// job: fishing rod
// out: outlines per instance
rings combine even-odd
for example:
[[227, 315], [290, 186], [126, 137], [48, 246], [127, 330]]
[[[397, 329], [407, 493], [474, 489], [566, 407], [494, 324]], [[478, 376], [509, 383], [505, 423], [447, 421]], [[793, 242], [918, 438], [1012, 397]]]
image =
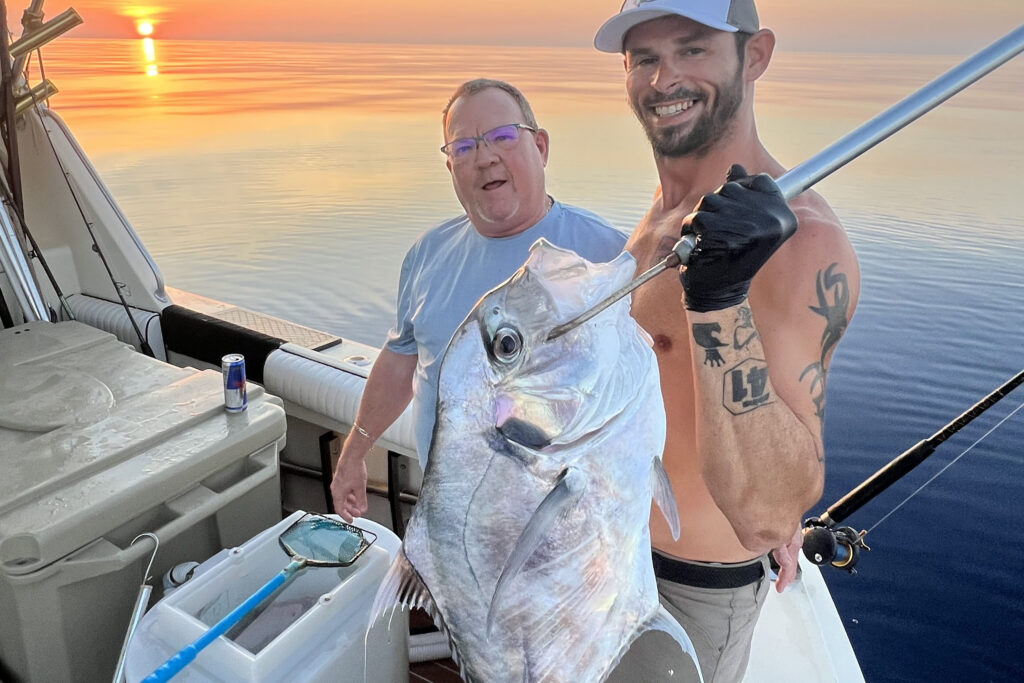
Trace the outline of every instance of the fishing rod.
[[[790, 200], [973, 83], [1024, 51], [1024, 25], [1022, 25], [870, 120], [814, 156], [788, 171], [777, 179], [776, 183], [786, 200]], [[696, 244], [696, 235], [689, 233], [682, 236], [663, 260], [611, 295], [577, 317], [552, 329], [546, 337], [549, 342], [589, 320], [634, 290], [668, 269], [686, 265]]]
[[803, 523], [804, 533], [802, 548], [805, 555], [812, 563], [819, 565], [828, 564], [855, 574], [855, 566], [859, 558], [860, 550], [871, 550], [864, 542], [867, 531], [858, 532], [849, 526], [840, 527], [836, 526], [912, 470], [931, 455], [938, 446], [975, 419], [1024, 382], [1023, 369], [1002, 385], [946, 425], [930, 437], [919, 442], [895, 458], [831, 506], [822, 515], [808, 519]]

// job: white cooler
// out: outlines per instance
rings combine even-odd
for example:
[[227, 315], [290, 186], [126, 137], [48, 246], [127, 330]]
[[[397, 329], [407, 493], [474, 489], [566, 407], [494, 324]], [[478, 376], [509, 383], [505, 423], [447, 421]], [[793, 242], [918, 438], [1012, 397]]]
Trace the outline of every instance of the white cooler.
[[[272, 601], [257, 608], [259, 615], [232, 640], [222, 635], [198, 654], [197, 658], [174, 677], [173, 681], [264, 682], [276, 681], [378, 683], [408, 681], [408, 637], [407, 612], [399, 611], [392, 620], [379, 619], [367, 634], [370, 607], [380, 584], [401, 542], [389, 529], [369, 520], [357, 519], [355, 525], [378, 535], [375, 542], [352, 566], [340, 568], [305, 567]], [[141, 681], [182, 648], [191, 643], [280, 572], [291, 560], [278, 543], [278, 537], [305, 512], [299, 511], [238, 547], [222, 551], [196, 569], [194, 577], [152, 608], [141, 620], [128, 652], [125, 671], [128, 683]]]
[[223, 408], [223, 382], [220, 372], [178, 368], [135, 352], [113, 336], [77, 322], [28, 324], [0, 331], [0, 679], [8, 683], [110, 682], [153, 545], [151, 540], [131, 541], [144, 532], [154, 533], [161, 540], [152, 571], [157, 579], [178, 562], [206, 559], [224, 547], [236, 544], [281, 519], [277, 455], [284, 442], [286, 419], [278, 399], [249, 384], [249, 408], [244, 412], [230, 415]]

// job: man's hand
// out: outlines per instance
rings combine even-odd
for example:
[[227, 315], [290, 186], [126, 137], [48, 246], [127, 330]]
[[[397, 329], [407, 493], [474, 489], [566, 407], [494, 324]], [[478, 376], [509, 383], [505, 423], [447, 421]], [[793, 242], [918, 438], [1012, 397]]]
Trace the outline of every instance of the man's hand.
[[331, 485], [331, 492], [334, 503], [335, 512], [347, 522], [351, 523], [355, 517], [360, 517], [368, 508], [366, 494], [367, 474], [364, 456], [354, 453], [344, 454], [339, 461]]
[[772, 551], [779, 568], [776, 584], [776, 590], [780, 593], [795, 579], [798, 565], [798, 557], [802, 547], [803, 536], [802, 529], [798, 528], [789, 542], [777, 548]]
[[765, 174], [748, 176], [743, 166], [735, 165], [730, 169], [727, 183], [714, 193], [704, 195], [694, 212], [683, 221], [682, 234], [695, 233], [696, 243], [686, 267], [680, 269], [680, 278], [686, 294], [685, 301], [687, 309], [704, 312], [719, 310], [739, 304], [746, 298], [751, 280], [779, 246], [795, 232], [798, 221], [772, 178]]

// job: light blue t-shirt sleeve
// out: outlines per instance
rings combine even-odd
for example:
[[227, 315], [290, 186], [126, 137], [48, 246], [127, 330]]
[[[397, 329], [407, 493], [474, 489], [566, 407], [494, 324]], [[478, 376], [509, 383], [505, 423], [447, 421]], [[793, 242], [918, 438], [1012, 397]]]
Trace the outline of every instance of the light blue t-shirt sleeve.
[[571, 248], [584, 258], [592, 262], [606, 262], [612, 260], [622, 252], [627, 240], [627, 235], [611, 225], [598, 215], [575, 206], [562, 204], [563, 218], [560, 227], [567, 232], [554, 242], [559, 246]]
[[403, 261], [398, 288], [396, 314], [396, 323], [387, 334], [384, 347], [393, 352], [404, 355], [417, 355], [417, 345], [414, 335], [412, 316], [416, 305], [413, 299], [414, 261], [414, 249], [410, 249]]

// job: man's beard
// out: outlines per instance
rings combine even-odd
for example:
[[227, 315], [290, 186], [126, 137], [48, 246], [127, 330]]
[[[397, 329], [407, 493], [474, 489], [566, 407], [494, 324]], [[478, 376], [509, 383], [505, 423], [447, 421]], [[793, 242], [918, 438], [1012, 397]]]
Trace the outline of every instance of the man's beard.
[[[632, 109], [642, 125], [656, 155], [662, 157], [676, 158], [690, 155], [703, 156], [722, 138], [726, 136], [731, 122], [743, 99], [743, 82], [740, 67], [733, 78], [717, 91], [714, 108], [706, 108], [697, 120], [666, 128], [656, 128], [644, 115], [649, 107], [657, 103], [697, 97], [699, 101], [708, 102], [700, 93], [683, 89], [640, 105], [635, 99], [630, 102]], [[684, 130], [689, 125], [688, 132]]]

